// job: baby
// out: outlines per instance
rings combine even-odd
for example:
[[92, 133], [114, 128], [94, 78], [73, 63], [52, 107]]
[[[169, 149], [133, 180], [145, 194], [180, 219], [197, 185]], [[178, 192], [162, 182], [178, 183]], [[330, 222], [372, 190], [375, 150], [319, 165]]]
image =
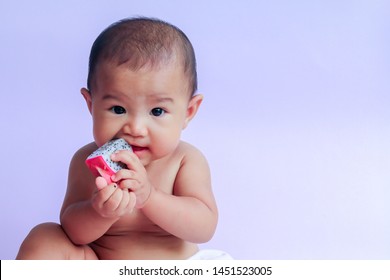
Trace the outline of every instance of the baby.
[[[181, 133], [196, 114], [203, 99], [202, 95], [196, 94], [197, 86], [196, 63], [193, 47], [184, 33], [177, 28], [163, 21], [147, 18], [133, 18], [120, 21], [110, 26], [99, 35], [91, 49], [87, 87], [80, 89], [92, 116], [94, 141], [76, 152], [70, 164], [67, 189], [60, 215], [61, 224], [47, 223], [36, 226], [29, 234], [21, 245], [17, 259], [187, 259], [200, 254], [197, 244], [210, 240], [216, 228], [218, 216], [216, 203], [212, 191], [208, 164], [201, 152], [191, 145], [180, 140]], [[85, 164], [86, 157], [111, 139], [123, 138], [133, 150], [121, 150], [111, 155], [111, 160], [126, 165], [108, 180], [100, 176], [95, 177]]]

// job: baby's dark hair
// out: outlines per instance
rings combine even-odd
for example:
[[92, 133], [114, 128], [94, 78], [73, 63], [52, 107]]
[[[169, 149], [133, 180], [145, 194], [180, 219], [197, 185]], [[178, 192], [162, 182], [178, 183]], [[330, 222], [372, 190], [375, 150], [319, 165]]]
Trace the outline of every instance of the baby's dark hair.
[[166, 22], [154, 18], [138, 17], [136, 18], [130, 18], [121, 20], [111, 25], [102, 32], [96, 39], [92, 46], [89, 61], [89, 68], [87, 84], [89, 90], [92, 90], [97, 65], [102, 62], [106, 62], [113, 63], [117, 66], [124, 64], [128, 65], [130, 69], [136, 71], [145, 66], [157, 67], [172, 60], [182, 64], [185, 75], [189, 77], [189, 89], [192, 96], [197, 91], [197, 82], [196, 61], [193, 46], [185, 34], [178, 28]]

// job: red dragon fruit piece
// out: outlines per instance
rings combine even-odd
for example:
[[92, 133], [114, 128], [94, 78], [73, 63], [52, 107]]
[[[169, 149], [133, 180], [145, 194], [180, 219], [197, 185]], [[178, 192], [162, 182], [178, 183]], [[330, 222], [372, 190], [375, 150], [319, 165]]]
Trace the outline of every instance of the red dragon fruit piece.
[[131, 146], [123, 139], [116, 139], [108, 142], [99, 148], [88, 156], [85, 162], [88, 167], [95, 176], [101, 176], [106, 179], [108, 184], [112, 183], [111, 176], [126, 166], [120, 162], [115, 162], [111, 160], [111, 154], [119, 150], [128, 150], [132, 151]]

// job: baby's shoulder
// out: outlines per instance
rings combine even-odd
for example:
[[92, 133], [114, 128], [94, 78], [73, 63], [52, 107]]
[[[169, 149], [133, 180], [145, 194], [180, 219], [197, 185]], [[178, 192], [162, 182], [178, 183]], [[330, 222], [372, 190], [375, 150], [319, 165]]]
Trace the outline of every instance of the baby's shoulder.
[[149, 170], [156, 169], [160, 172], [164, 169], [164, 172], [168, 172], [167, 170], [171, 170], [169, 172], [174, 172], [175, 174], [183, 170], [183, 167], [187, 167], [189, 164], [194, 165], [203, 163], [207, 163], [206, 159], [200, 150], [191, 144], [183, 141], [180, 141], [173, 153], [163, 158], [156, 161], [149, 166]]
[[207, 165], [207, 161], [206, 158], [202, 152], [196, 147], [191, 144], [187, 143], [188, 142], [181, 141], [179, 145], [178, 144], [177, 152], [179, 159], [180, 157], [181, 165], [182, 165], [190, 163], [200, 164], [202, 163]]
[[84, 165], [84, 162], [89, 155], [98, 148], [96, 144], [93, 142], [90, 143], [78, 149], [73, 156], [72, 161], [73, 164], [80, 162], [82, 162]]
[[191, 144], [184, 141], [181, 141], [178, 146], [176, 150], [176, 154], [184, 159], [190, 157], [204, 157], [203, 153], [196, 147]]

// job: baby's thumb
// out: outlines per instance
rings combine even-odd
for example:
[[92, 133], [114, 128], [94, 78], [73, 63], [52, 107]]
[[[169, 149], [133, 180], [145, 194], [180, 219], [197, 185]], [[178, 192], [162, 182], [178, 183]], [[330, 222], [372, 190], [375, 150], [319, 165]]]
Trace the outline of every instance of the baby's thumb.
[[100, 190], [104, 188], [108, 185], [106, 179], [104, 179], [104, 178], [100, 176], [96, 178], [95, 183], [97, 187], [98, 190]]

